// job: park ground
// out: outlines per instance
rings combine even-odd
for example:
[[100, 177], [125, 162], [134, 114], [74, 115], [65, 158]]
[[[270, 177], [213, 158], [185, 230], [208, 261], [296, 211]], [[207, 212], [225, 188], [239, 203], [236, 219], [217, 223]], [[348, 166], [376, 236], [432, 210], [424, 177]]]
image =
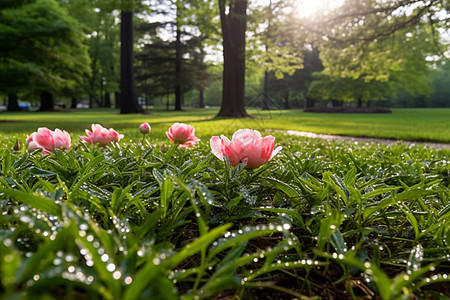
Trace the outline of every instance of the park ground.
[[201, 109], [194, 109], [188, 108], [183, 111], [176, 112], [159, 109], [150, 110], [148, 115], [120, 115], [116, 109], [90, 109], [68, 110], [58, 112], [28, 112], [0, 113], [0, 135], [19, 135], [33, 132], [39, 127], [58, 128], [66, 130], [72, 134], [83, 134], [85, 129], [90, 127], [92, 123], [97, 123], [107, 127], [112, 127], [122, 132], [129, 138], [137, 138], [136, 123], [149, 122], [154, 130], [149, 139], [156, 142], [165, 140], [165, 132], [172, 123], [177, 122], [188, 123], [196, 127], [196, 134], [201, 138], [207, 138], [213, 135], [225, 134], [230, 135], [239, 128], [249, 128], [261, 131], [275, 131], [270, 134], [277, 136], [277, 131], [291, 130], [335, 135], [429, 142], [450, 143], [450, 109], [446, 108], [402, 109], [393, 109], [391, 114], [344, 114], [306, 113], [300, 110], [275, 110], [267, 111], [250, 109], [249, 113], [255, 118], [237, 119], [227, 119], [213, 118], [217, 112], [217, 108]]

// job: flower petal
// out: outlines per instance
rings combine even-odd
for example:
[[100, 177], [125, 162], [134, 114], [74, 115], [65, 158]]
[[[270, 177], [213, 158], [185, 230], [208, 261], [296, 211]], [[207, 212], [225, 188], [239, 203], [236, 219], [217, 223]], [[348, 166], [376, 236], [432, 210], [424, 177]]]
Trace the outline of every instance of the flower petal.
[[213, 136], [210, 140], [210, 145], [212, 153], [218, 158], [223, 161], [224, 159], [223, 141], [217, 136]]

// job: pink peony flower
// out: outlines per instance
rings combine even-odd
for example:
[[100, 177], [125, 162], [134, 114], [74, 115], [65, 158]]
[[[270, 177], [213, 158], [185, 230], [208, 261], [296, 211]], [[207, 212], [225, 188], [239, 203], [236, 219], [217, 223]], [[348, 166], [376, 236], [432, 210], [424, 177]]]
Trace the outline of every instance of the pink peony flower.
[[269, 135], [263, 138], [257, 130], [245, 129], [239, 129], [233, 135], [231, 141], [223, 135], [219, 136], [213, 136], [210, 140], [210, 144], [213, 154], [218, 158], [223, 161], [225, 156], [229, 157], [230, 165], [234, 167], [241, 163], [247, 163], [246, 168], [256, 168], [264, 164], [270, 160], [282, 149], [281, 145], [274, 150], [274, 137]]
[[174, 143], [178, 144], [182, 147], [186, 147], [194, 145], [194, 144], [200, 140], [200, 139], [195, 136], [195, 129], [193, 126], [181, 123], [175, 123], [168, 129], [170, 130], [166, 132], [167, 137]]
[[71, 146], [71, 140], [70, 136], [66, 131], [62, 131], [59, 129], [55, 129], [53, 136], [54, 140], [55, 148], [57, 148], [63, 150], [70, 150]]
[[52, 153], [55, 149], [66, 150], [70, 150], [71, 146], [71, 140], [70, 136], [66, 131], [62, 131], [59, 129], [55, 129], [55, 131], [52, 131], [44, 127], [39, 129], [33, 133], [27, 138], [26, 143], [28, 151], [31, 152], [37, 149], [43, 149], [42, 153], [47, 154]]
[[139, 127], [139, 131], [143, 134], [148, 134], [151, 130], [151, 125], [150, 127], [149, 123], [145, 122], [146, 123], [142, 123]]
[[121, 134], [120, 134], [113, 129], [112, 128], [108, 129], [105, 128], [98, 124], [92, 124], [92, 132], [86, 129], [85, 131], [87, 135], [88, 136], [80, 136], [82, 140], [88, 143], [94, 144], [98, 144], [101, 146], [105, 146], [111, 143], [112, 142], [117, 142], [125, 136]]

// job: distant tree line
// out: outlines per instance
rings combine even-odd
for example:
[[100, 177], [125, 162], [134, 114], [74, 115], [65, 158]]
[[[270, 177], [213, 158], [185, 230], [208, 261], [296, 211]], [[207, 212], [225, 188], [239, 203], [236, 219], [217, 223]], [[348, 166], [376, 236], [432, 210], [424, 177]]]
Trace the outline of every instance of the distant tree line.
[[207, 105], [220, 105], [219, 116], [247, 117], [246, 106], [257, 106], [263, 109], [303, 107], [319, 105], [347, 105], [364, 106], [375, 105], [437, 107], [448, 107], [450, 90], [447, 83], [450, 70], [445, 58], [448, 53], [447, 42], [439, 33], [448, 29], [450, 8], [445, 0], [416, 1], [412, 0], [369, 1], [347, 0], [331, 11], [326, 8], [314, 16], [298, 17], [298, 0], [271, 0], [266, 3], [248, 0], [183, 0], [141, 1], [137, 0], [5, 0], [0, 3], [0, 93], [9, 110], [19, 110], [19, 99], [40, 103], [40, 110], [52, 110], [55, 106], [55, 99], [62, 100], [75, 109], [82, 100], [90, 107], [118, 107], [122, 113], [140, 113], [151, 104], [165, 105], [170, 109], [180, 110], [187, 104], [203, 107]]

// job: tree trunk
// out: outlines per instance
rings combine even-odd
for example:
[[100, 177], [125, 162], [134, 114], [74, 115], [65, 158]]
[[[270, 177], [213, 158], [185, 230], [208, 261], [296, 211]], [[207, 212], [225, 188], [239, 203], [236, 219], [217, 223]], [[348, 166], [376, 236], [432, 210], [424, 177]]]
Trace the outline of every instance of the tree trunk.
[[115, 99], [115, 108], [120, 108], [121, 106], [120, 96], [121, 96], [120, 92], [116, 92], [114, 93]]
[[121, 18], [120, 37], [121, 41], [121, 79], [120, 83], [121, 95], [120, 100], [121, 98], [120, 114], [136, 113], [142, 113], [143, 111], [138, 103], [135, 90], [133, 60], [133, 11], [121, 11]]
[[175, 111], [181, 111], [182, 109], [182, 96], [181, 75], [181, 59], [182, 61], [181, 52], [181, 31], [178, 24], [178, 20], [177, 22], [176, 38], [175, 49], [176, 53], [175, 62]]
[[71, 109], [76, 109], [77, 107], [77, 99], [76, 97], [72, 97], [71, 100]]
[[204, 99], [204, 88], [201, 88], [199, 91], [199, 108], [205, 108]]
[[270, 72], [266, 71], [264, 73], [264, 78], [263, 97], [263, 102], [262, 109], [265, 110], [270, 110], [269, 103], [269, 73]]
[[50, 111], [54, 110], [54, 100], [53, 96], [50, 92], [46, 91], [42, 91], [44, 92], [41, 92], [41, 105], [39, 109], [39, 111]]
[[8, 94], [8, 100], [7, 111], [20, 111], [20, 108], [18, 104], [18, 97], [16, 93], [10, 93], [12, 94]]
[[245, 39], [247, 16], [246, 12], [247, 6], [247, 0], [231, 0], [227, 15], [226, 10], [225, 0], [219, 0], [220, 15], [223, 40], [223, 54], [224, 60], [222, 98], [221, 108], [217, 116], [220, 117], [249, 117], [245, 109]]
[[111, 108], [111, 99], [110, 94], [109, 92], [105, 92], [104, 99], [105, 97], [104, 106], [104, 107], [109, 108]]

